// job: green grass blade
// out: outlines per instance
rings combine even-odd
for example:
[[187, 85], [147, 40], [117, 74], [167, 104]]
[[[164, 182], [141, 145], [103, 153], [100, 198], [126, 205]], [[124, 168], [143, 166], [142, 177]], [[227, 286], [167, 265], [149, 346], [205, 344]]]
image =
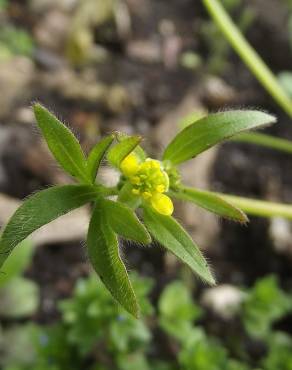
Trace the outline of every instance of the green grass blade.
[[241, 210], [225, 200], [211, 192], [206, 191], [193, 188], [185, 187], [181, 187], [178, 191], [169, 193], [170, 196], [180, 200], [191, 202], [211, 212], [223, 217], [242, 223], [248, 222], [248, 218]]
[[279, 83], [277, 79], [263, 60], [247, 41], [241, 32], [229, 16], [219, 0], [202, 0], [203, 3], [213, 19], [226, 38], [250, 70], [262, 85], [289, 116], [292, 117], [292, 102]]
[[208, 115], [188, 126], [180, 132], [175, 137], [166, 148], [163, 155], [163, 159], [171, 161], [174, 164], [179, 164], [194, 157], [218, 143], [242, 132], [253, 129], [265, 126], [266, 125], [275, 122], [275, 118], [272, 116], [263, 112], [247, 110], [236, 110], [234, 111], [230, 111]]
[[37, 123], [47, 143], [50, 150], [55, 158], [65, 171], [82, 182], [90, 183], [87, 173], [86, 164], [86, 159], [78, 141], [71, 131], [49, 111], [46, 108], [39, 104], [35, 104], [33, 108]]
[[67, 185], [63, 186], [56, 186], [39, 192], [26, 199], [22, 205], [18, 208], [9, 221], [1, 236], [0, 243], [0, 268], [3, 264], [15, 247], [22, 241], [27, 238], [30, 234], [44, 225], [63, 215], [76, 208], [96, 199], [97, 191], [94, 187], [87, 185]]
[[88, 231], [87, 243], [89, 258], [97, 274], [115, 299], [130, 313], [135, 317], [139, 317], [139, 307], [125, 266], [120, 257], [118, 243], [116, 235], [109, 225], [107, 218], [105, 215], [106, 210], [102, 207], [96, 206], [93, 212]]
[[151, 235], [162, 245], [190, 267], [198, 276], [211, 285], [216, 284], [207, 263], [197, 245], [192, 240], [190, 237], [173, 217], [161, 215], [147, 207], [144, 207], [144, 222]]
[[96, 176], [101, 162], [106, 152], [112, 143], [114, 139], [114, 137], [115, 136], [111, 135], [106, 137], [96, 144], [90, 152], [88, 156], [87, 163], [87, 168], [90, 178], [93, 184], [95, 182]]

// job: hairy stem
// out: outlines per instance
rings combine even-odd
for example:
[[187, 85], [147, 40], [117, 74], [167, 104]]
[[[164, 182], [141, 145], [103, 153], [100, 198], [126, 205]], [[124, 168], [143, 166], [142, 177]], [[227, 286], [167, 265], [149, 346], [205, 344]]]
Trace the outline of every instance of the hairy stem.
[[273, 217], [283, 217], [288, 219], [292, 219], [292, 205], [272, 202], [264, 201], [248, 198], [226, 194], [218, 193], [213, 193], [224, 199], [248, 214], [251, 215], [270, 218]]
[[273, 149], [287, 153], [292, 154], [292, 142], [288, 140], [267, 135], [259, 133], [244, 133], [232, 139], [232, 141], [247, 143], [254, 144], [268, 148]]

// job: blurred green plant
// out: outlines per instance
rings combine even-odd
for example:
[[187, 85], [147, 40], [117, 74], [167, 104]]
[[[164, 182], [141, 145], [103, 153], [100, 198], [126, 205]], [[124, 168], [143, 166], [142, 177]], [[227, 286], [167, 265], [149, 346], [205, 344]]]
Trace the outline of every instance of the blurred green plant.
[[[98, 282], [92, 274], [77, 281], [72, 297], [60, 302], [61, 319], [52, 325], [45, 326], [29, 324], [19, 324], [6, 333], [0, 333], [0, 345], [6, 337], [7, 347], [1, 347], [1, 353], [6, 353], [1, 358], [3, 370], [77, 370], [81, 369], [90, 370], [212, 370], [290, 370], [292, 357], [292, 338], [286, 333], [274, 330], [272, 324], [277, 320], [282, 319], [290, 312], [285, 304], [291, 300], [291, 296], [284, 292], [278, 285], [274, 276], [269, 276], [258, 280], [254, 287], [245, 291], [246, 297], [236, 315], [236, 320], [244, 323], [252, 339], [256, 333], [256, 339], [266, 346], [266, 353], [256, 360], [250, 358], [249, 354], [241, 351], [246, 350], [246, 334], [239, 330], [237, 334], [237, 342], [241, 349], [239, 358], [232, 358], [232, 344], [224, 339], [210, 335], [200, 323], [207, 313], [193, 299], [191, 293], [181, 281], [175, 281], [166, 286], [159, 298], [158, 305], [159, 313], [157, 319], [148, 297], [153, 284], [151, 280], [139, 277], [135, 273], [131, 277], [140, 299], [144, 320], [136, 320], [122, 308], [116, 305], [100, 280]], [[159, 338], [171, 351], [172, 355], [162, 355], [153, 340], [152, 331], [157, 332], [158, 326], [162, 331]], [[155, 356], [151, 353], [156, 347]], [[262, 336], [257, 336], [259, 329]], [[280, 308], [275, 308], [279, 302]]]
[[[222, 38], [220, 30], [212, 20], [203, 22], [201, 28], [201, 34], [207, 45], [209, 53], [207, 63], [207, 68], [210, 73], [217, 74], [223, 74], [227, 69], [229, 67], [228, 58], [230, 51], [230, 45], [226, 39]], [[250, 27], [254, 20], [254, 14], [250, 7], [243, 7], [243, 0], [223, 0], [222, 3], [226, 10], [232, 14], [238, 13], [238, 16], [236, 22], [239, 28], [242, 32], [246, 32]]]
[[29, 317], [37, 311], [39, 303], [39, 290], [37, 284], [31, 280], [22, 276], [24, 272], [28, 267], [30, 265], [34, 246], [30, 241], [23, 241], [13, 254], [10, 259], [6, 261], [3, 267], [4, 272], [2, 274], [0, 280], [0, 299], [1, 303], [0, 308], [0, 317], [7, 319], [20, 319]]
[[243, 305], [242, 315], [244, 324], [247, 331], [250, 335], [264, 339], [267, 338], [271, 331], [273, 323], [289, 313], [292, 313], [292, 297], [281, 290], [275, 276], [269, 276], [258, 281], [248, 295]]
[[17, 28], [11, 25], [4, 25], [0, 27], [0, 60], [8, 60], [15, 55], [22, 55], [26, 56], [31, 57], [34, 49], [34, 43], [32, 38], [28, 32], [19, 28]]

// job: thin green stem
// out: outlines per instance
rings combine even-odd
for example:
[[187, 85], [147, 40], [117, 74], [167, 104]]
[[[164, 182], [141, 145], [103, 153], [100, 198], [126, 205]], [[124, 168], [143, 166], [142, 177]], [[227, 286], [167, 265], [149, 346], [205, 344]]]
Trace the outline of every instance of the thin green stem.
[[258, 200], [254, 199], [225, 194], [219, 193], [213, 193], [224, 199], [248, 214], [251, 215], [270, 218], [273, 217], [283, 217], [288, 219], [292, 219], [292, 203], [291, 205]]
[[238, 136], [232, 139], [232, 141], [247, 143], [254, 144], [265, 147], [271, 149], [273, 149], [287, 153], [292, 154], [292, 141], [263, 134], [259, 133], [246, 133]]
[[247, 41], [236, 25], [234, 23], [218, 0], [202, 0], [213, 19], [226, 38], [247, 66], [259, 81], [282, 108], [291, 118], [292, 116], [292, 103], [290, 99], [278, 82], [276, 78], [269, 68], [258, 54]]

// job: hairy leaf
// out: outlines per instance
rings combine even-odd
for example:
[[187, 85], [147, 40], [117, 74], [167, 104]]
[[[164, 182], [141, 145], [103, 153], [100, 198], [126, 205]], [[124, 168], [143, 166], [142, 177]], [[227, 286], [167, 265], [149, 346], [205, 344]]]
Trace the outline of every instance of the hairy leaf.
[[170, 192], [170, 196], [182, 200], [191, 202], [211, 212], [223, 217], [244, 223], [248, 222], [248, 219], [244, 212], [230, 203], [211, 192], [206, 191], [193, 188], [185, 187], [181, 187], [178, 191]]
[[96, 199], [97, 194], [97, 190], [95, 187], [87, 185], [67, 185], [63, 186], [56, 186], [39, 192], [26, 199], [22, 205], [18, 208], [9, 221], [1, 236], [0, 243], [0, 268], [14, 248], [34, 231], [46, 224], [76, 208]]
[[125, 157], [135, 149], [140, 142], [142, 137], [138, 136], [131, 136], [123, 140], [114, 146], [110, 149], [107, 155], [109, 162], [114, 166], [119, 168], [120, 164]]
[[197, 121], [180, 132], [171, 142], [164, 151], [163, 158], [165, 160], [169, 160], [174, 164], [178, 164], [188, 160], [194, 157], [218, 143], [244, 131], [257, 128], [275, 122], [275, 118], [268, 114], [258, 111], [239, 111], [230, 111], [214, 114], [212, 114]]
[[215, 281], [211, 273], [207, 263], [197, 246], [186, 232], [172, 216], [164, 216], [154, 211], [147, 207], [144, 207], [144, 222], [151, 235], [163, 246], [174, 254], [190, 267], [198, 275], [205, 281], [210, 284], [215, 284]]
[[72, 176], [83, 182], [90, 182], [86, 167], [86, 159], [78, 141], [71, 131], [50, 112], [40, 104], [34, 104], [34, 111], [36, 120], [48, 145], [48, 146], [55, 158], [65, 171], [69, 173]]
[[107, 217], [105, 217], [105, 210], [103, 205], [101, 203], [101, 207], [96, 206], [93, 212], [89, 227], [87, 240], [88, 252], [90, 260], [95, 270], [104, 284], [111, 293], [114, 298], [130, 313], [136, 317], [139, 315], [139, 307], [125, 266], [120, 257], [118, 243], [116, 235], [110, 226]]
[[111, 135], [106, 137], [96, 144], [90, 152], [87, 161], [87, 167], [90, 178], [92, 182], [94, 182], [97, 174], [98, 169], [103, 158], [106, 152], [112, 143], [114, 139], [114, 135]]
[[144, 244], [148, 244], [152, 241], [149, 234], [143, 225], [139, 220], [133, 211], [128, 207], [122, 203], [109, 200], [103, 200], [104, 209], [105, 209], [108, 221], [112, 229], [119, 235], [127, 239], [133, 240]]

